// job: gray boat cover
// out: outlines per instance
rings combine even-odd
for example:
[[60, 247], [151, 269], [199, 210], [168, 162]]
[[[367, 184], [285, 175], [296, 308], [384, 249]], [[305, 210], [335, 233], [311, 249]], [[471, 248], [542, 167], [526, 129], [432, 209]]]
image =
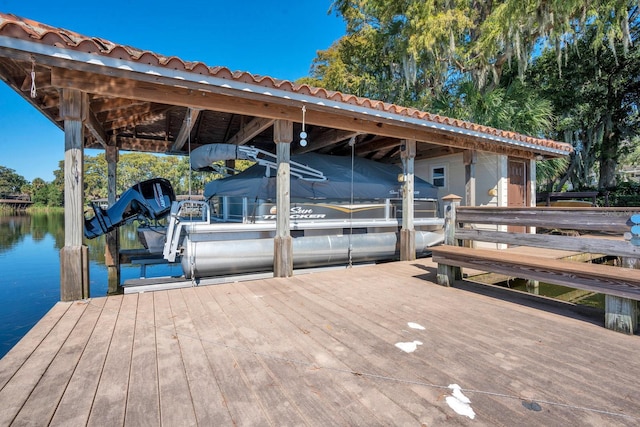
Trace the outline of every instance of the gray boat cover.
[[[300, 163], [323, 172], [327, 178], [325, 181], [314, 181], [291, 177], [290, 194], [291, 199], [310, 199], [351, 200], [353, 182], [353, 199], [381, 199], [402, 197], [402, 183], [398, 179], [403, 172], [401, 168], [394, 165], [384, 164], [358, 157], [353, 158], [353, 171], [351, 157], [325, 155], [312, 153], [291, 156], [291, 161]], [[257, 164], [238, 174], [209, 182], [205, 187], [204, 194], [206, 199], [216, 196], [236, 196], [257, 199], [274, 200], [276, 196], [276, 168], [269, 168], [270, 176], [265, 176], [267, 167]], [[437, 187], [415, 176], [414, 181], [414, 197], [422, 199], [437, 199]]]
[[192, 169], [201, 171], [208, 170], [212, 170], [211, 165], [213, 162], [221, 160], [232, 160], [236, 159], [245, 160], [251, 160], [239, 148], [239, 146], [231, 144], [208, 144], [193, 150], [190, 156], [190, 165]]

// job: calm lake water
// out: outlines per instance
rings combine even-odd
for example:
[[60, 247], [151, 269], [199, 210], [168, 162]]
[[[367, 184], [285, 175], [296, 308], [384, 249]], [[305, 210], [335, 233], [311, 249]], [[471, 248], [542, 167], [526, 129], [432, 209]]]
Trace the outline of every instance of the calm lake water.
[[[60, 270], [59, 251], [64, 245], [64, 213], [39, 213], [41, 214], [0, 215], [0, 357], [4, 356], [60, 299]], [[90, 261], [90, 297], [106, 296], [108, 288], [107, 271], [104, 262], [104, 237], [85, 241], [89, 247]], [[126, 248], [142, 247], [138, 242], [134, 224], [120, 228], [121, 247]], [[159, 265], [147, 267], [147, 276], [181, 275], [177, 268]], [[139, 266], [122, 266], [121, 275], [123, 280], [139, 277], [140, 270]]]

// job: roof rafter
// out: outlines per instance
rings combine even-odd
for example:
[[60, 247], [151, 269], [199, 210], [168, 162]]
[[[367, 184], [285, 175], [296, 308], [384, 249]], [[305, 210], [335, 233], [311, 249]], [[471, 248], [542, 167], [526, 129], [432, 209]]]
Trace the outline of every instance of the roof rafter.
[[297, 147], [294, 152], [296, 154], [300, 154], [321, 149], [351, 138], [360, 134], [359, 132], [351, 131], [347, 131], [336, 129], [329, 129], [321, 133], [313, 133], [308, 136], [309, 144], [305, 147]]
[[188, 138], [191, 132], [201, 111], [202, 110], [189, 107], [186, 112], [182, 125], [178, 134], [170, 150], [172, 152], [176, 152], [182, 149]]
[[[259, 117], [295, 121], [299, 120], [299, 101], [270, 97], [257, 94], [249, 94], [240, 103], [236, 92], [236, 98], [220, 92], [218, 87], [215, 92], [209, 92], [207, 86], [182, 82], [177, 86], [92, 74], [55, 68], [52, 74], [52, 82], [56, 87], [69, 88], [105, 95], [115, 95], [135, 98], [152, 102], [163, 102], [173, 105], [248, 115]], [[506, 148], [524, 158], [533, 158], [534, 154], [525, 148], [517, 148], [499, 140], [480, 139], [470, 134], [463, 133], [452, 135], [450, 131], [436, 127], [430, 127], [412, 123], [395, 121], [384, 117], [374, 116], [365, 117], [355, 112], [327, 107], [315, 104], [307, 104], [307, 110], [313, 110], [315, 114], [307, 114], [307, 124], [403, 139], [408, 139], [440, 145], [448, 145], [465, 149], [476, 149], [502, 154]]]
[[229, 144], [241, 145], [245, 145], [249, 141], [261, 133], [268, 128], [272, 126], [275, 121], [274, 119], [256, 117], [248, 123], [241, 128], [239, 132], [238, 132], [226, 141], [225, 142]]
[[106, 148], [108, 139], [106, 134], [102, 126], [93, 111], [92, 111], [90, 107], [84, 124], [99, 144], [104, 148]]

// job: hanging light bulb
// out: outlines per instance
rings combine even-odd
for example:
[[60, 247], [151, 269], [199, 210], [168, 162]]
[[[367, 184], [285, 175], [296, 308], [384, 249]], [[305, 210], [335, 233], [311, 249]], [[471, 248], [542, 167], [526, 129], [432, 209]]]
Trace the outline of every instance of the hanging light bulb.
[[300, 146], [305, 147], [306, 147], [307, 143], [307, 134], [305, 130], [305, 118], [306, 108], [303, 104], [302, 109], [302, 130], [300, 133]]

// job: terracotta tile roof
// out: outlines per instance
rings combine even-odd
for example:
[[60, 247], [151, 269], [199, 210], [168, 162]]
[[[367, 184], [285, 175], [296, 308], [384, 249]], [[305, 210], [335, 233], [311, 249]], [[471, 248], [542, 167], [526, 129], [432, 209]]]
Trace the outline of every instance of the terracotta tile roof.
[[163, 67], [169, 70], [181, 71], [231, 80], [237, 82], [285, 91], [393, 114], [446, 126], [479, 133], [568, 153], [572, 151], [572, 147], [568, 144], [546, 139], [537, 138], [425, 112], [384, 102], [305, 85], [299, 85], [290, 81], [238, 71], [234, 71], [222, 66], [209, 66], [201, 62], [188, 62], [174, 56], [169, 57], [128, 46], [116, 44], [101, 38], [85, 36], [69, 30], [54, 27], [10, 14], [0, 13], [0, 36], [4, 36], [42, 43], [48, 45], [147, 65]]

